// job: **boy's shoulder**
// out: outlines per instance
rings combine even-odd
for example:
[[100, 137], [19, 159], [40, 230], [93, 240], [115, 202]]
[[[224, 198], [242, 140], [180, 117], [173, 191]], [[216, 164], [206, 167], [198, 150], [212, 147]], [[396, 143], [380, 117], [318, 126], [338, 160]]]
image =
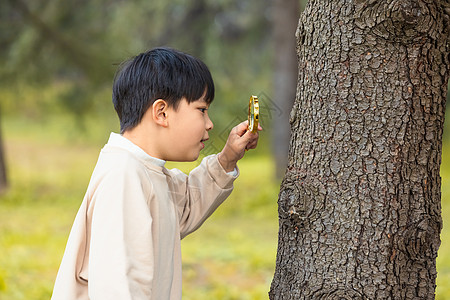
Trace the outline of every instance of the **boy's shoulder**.
[[157, 178], [165, 175], [156, 168], [146, 166], [145, 163], [128, 151], [120, 148], [105, 146], [101, 151], [89, 182], [88, 191], [92, 192], [107, 189], [119, 189], [125, 185], [135, 185], [142, 188], [147, 191], [153, 189], [153, 181], [158, 180]]
[[98, 168], [103, 169], [109, 172], [118, 173], [141, 173], [145, 174], [149, 171], [153, 173], [154, 172], [162, 174], [162, 168], [142, 159], [126, 149], [123, 148], [106, 145], [101, 151], [97, 162], [96, 169]]
[[120, 170], [150, 170], [162, 173], [164, 161], [158, 161], [147, 154], [139, 147], [121, 135], [113, 133], [112, 132], [107, 143], [102, 149], [97, 163], [112, 168]]
[[104, 201], [111, 202], [133, 201], [144, 198], [147, 199], [153, 194], [156, 186], [158, 186], [158, 182], [162, 181], [164, 175], [155, 170], [149, 171], [149, 168], [141, 161], [131, 153], [121, 148], [105, 146], [101, 151], [98, 159], [90, 179], [85, 196], [90, 206], [94, 203], [104, 203]]

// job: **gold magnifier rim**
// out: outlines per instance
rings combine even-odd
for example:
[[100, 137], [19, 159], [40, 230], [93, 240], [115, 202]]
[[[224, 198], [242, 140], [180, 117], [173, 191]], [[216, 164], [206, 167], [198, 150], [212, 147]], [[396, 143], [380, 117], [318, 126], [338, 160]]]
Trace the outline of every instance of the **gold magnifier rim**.
[[248, 127], [250, 132], [256, 133], [258, 129], [259, 117], [259, 108], [258, 97], [253, 95], [250, 98], [249, 102], [248, 119]]

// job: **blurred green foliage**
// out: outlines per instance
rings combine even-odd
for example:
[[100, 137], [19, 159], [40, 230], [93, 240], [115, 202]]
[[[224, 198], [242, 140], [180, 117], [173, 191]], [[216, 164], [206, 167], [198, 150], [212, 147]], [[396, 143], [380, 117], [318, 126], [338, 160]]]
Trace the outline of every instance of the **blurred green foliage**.
[[[204, 60], [211, 69], [217, 88], [215, 121], [219, 127], [226, 126], [231, 117], [238, 114], [250, 95], [264, 92], [270, 95], [271, 83], [272, 52], [270, 22], [271, 12], [270, 0], [213, 0], [168, 1], [160, 0], [148, 1], [144, 0], [130, 1], [108, 0], [75, 1], [41, 0], [7, 0], [0, 3], [0, 73], [0, 86], [14, 95], [11, 99], [2, 98], [3, 113], [7, 114], [25, 111], [34, 114], [47, 114], [55, 107], [68, 110], [76, 116], [78, 122], [90, 116], [92, 109], [107, 109], [111, 104], [109, 91], [117, 65], [126, 59], [155, 46], [170, 46], [192, 54]], [[52, 98], [42, 94], [52, 92]]]

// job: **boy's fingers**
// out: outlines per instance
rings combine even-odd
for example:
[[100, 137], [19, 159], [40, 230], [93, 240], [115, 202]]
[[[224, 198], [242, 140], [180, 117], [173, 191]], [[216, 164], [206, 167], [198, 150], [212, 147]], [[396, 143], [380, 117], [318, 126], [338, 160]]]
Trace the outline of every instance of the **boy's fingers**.
[[[233, 129], [236, 135], [240, 136], [240, 141], [241, 147], [243, 147], [248, 150], [251, 149], [255, 149], [257, 145], [259, 134], [258, 132], [254, 133], [250, 131], [248, 131], [248, 120], [247, 120], [240, 123], [236, 126]], [[258, 125], [258, 131], [262, 131], [262, 126]]]
[[258, 133], [254, 133], [250, 131], [248, 131], [247, 128], [245, 132], [242, 136], [247, 143], [254, 139], [257, 139], [258, 137]]
[[252, 142], [248, 144], [247, 144], [246, 148], [247, 150], [251, 149], [255, 149], [257, 146], [257, 142]]
[[[235, 128], [237, 134], [242, 137], [247, 131], [248, 133], [248, 120], [246, 120], [237, 125]], [[259, 123], [258, 126], [258, 131], [262, 131], [263, 129]]]
[[254, 149], [257, 147], [253, 145], [248, 144], [250, 145], [247, 145], [245, 149], [248, 150]]
[[243, 121], [245, 122], [242, 122], [235, 127], [236, 131], [236, 132], [239, 136], [243, 136], [246, 132], [248, 128], [248, 121]]
[[253, 139], [255, 140], [251, 140], [248, 144], [248, 148], [249, 147], [253, 149], [256, 148], [256, 147], [258, 143], [258, 139]]
[[245, 141], [245, 149], [255, 149], [257, 145], [258, 139], [258, 133], [253, 133], [249, 131], [248, 131], [242, 136], [244, 143]]

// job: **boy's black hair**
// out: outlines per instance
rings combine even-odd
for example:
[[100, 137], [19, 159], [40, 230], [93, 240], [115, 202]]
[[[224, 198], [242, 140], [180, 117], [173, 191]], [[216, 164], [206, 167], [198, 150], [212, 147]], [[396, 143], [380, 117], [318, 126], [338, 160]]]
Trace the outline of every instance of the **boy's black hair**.
[[171, 48], [159, 47], [140, 54], [123, 63], [115, 76], [113, 87], [112, 100], [120, 121], [121, 133], [138, 125], [147, 109], [158, 99], [163, 99], [176, 110], [180, 100], [184, 97], [190, 103], [200, 99], [204, 94], [204, 100], [209, 104], [213, 101], [215, 89], [212, 77], [208, 68], [202, 61], [190, 55]]

